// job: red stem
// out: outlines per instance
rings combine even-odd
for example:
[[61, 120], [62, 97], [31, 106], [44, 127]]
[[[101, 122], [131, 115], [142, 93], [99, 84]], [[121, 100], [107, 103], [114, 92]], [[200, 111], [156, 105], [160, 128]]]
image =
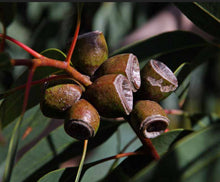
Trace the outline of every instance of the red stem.
[[147, 151], [151, 151], [149, 152], [151, 153], [155, 160], [159, 160], [160, 158], [160, 157], [157, 151], [149, 138], [147, 138], [139, 137], [143, 145]]
[[[51, 76], [51, 77], [38, 80], [34, 81], [31, 82], [31, 85], [35, 85], [43, 83], [48, 81], [53, 80], [64, 78], [69, 78], [69, 76], [67, 75], [53, 75], [55, 76]], [[27, 83], [22, 85], [21, 85], [17, 87], [13, 88], [2, 95], [0, 98], [1, 99], [13, 93], [26, 87]]]
[[185, 114], [184, 113], [184, 112], [185, 111], [176, 109], [166, 110], [167, 109], [163, 110], [167, 113], [166, 114], [181, 115]]
[[33, 66], [29, 71], [28, 79], [27, 81], [25, 93], [24, 98], [23, 104], [22, 111], [21, 115], [23, 116], [25, 112], [27, 106], [29, 94], [31, 86], [31, 82], [35, 71], [36, 67], [34, 64]]
[[152, 143], [150, 139], [149, 138], [145, 138], [133, 125], [129, 118], [126, 118], [126, 119], [129, 123], [132, 128], [142, 143], [146, 151], [146, 152], [150, 152], [150, 153], [155, 160], [159, 160], [160, 158], [160, 157]]
[[40, 59], [44, 57], [44, 56], [38, 53], [29, 47], [15, 39], [14, 39], [11, 37], [0, 33], [0, 38], [1, 36], [4, 40], [4, 38], [14, 43], [25, 50], [26, 51], [36, 58], [39, 58]]
[[118, 154], [113, 156], [102, 159], [94, 162], [90, 164], [91, 166], [99, 164], [105, 162], [109, 160], [118, 159], [119, 158], [131, 156], [138, 155], [144, 155], [146, 154], [142, 151], [137, 151], [139, 152], [131, 152]]
[[77, 24], [74, 35], [71, 45], [69, 50], [65, 61], [69, 64], [70, 64], [71, 58], [75, 47], [76, 43], [80, 28], [81, 21], [81, 17], [80, 14], [81, 16], [80, 10], [78, 10], [77, 23]]
[[88, 86], [92, 84], [92, 83], [88, 77], [82, 74], [75, 69], [69, 65], [68, 64], [67, 62], [63, 62], [58, 60], [51, 59], [46, 57], [44, 57], [40, 59], [29, 59], [15, 60], [11, 60], [11, 64], [14, 65], [21, 65], [32, 66], [30, 65], [34, 64], [39, 67], [40, 66], [45, 66], [54, 67], [65, 70], [68, 74], [76, 80], [83, 84], [83, 85]]

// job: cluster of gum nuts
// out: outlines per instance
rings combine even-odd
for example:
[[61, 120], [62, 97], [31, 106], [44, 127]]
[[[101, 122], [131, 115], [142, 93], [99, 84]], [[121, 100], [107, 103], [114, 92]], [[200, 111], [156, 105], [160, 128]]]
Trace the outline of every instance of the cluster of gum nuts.
[[133, 129], [144, 137], [149, 138], [153, 138], [163, 133], [169, 124], [169, 120], [163, 108], [157, 103], [166, 97], [177, 88], [178, 84], [176, 77], [170, 69], [162, 62], [155, 60], [151, 60], [140, 70], [138, 59], [134, 54], [130, 53], [119, 54], [108, 58], [108, 48], [102, 32], [94, 31], [79, 36], [76, 45], [72, 58], [74, 67], [81, 73], [89, 76], [93, 83], [87, 87], [84, 92], [81, 86], [71, 78], [62, 79], [45, 82], [42, 93], [42, 99], [40, 104], [42, 113], [46, 116], [51, 118], [64, 119], [64, 129], [68, 135], [79, 140], [85, 140], [95, 136], [100, 124], [100, 116], [110, 118], [124, 117], [131, 125]]

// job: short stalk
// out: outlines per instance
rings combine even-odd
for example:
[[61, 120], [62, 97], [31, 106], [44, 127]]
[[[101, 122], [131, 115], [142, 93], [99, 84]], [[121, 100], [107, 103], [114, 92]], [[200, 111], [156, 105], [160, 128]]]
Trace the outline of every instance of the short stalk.
[[150, 139], [149, 138], [145, 138], [142, 134], [133, 127], [132, 123], [131, 123], [129, 118], [126, 118], [126, 119], [129, 123], [132, 128], [142, 143], [146, 152], [150, 153], [152, 157], [156, 160], [159, 160], [160, 158], [160, 157], [158, 153], [152, 143]]

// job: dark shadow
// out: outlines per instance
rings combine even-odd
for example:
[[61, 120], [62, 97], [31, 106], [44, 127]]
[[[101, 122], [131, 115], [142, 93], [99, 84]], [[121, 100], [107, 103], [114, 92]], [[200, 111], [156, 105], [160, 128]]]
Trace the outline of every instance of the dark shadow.
[[[66, 148], [62, 153], [58, 154], [57, 154], [53, 144], [51, 144], [52, 148], [51, 146], [52, 151], [55, 150], [54, 154], [56, 154], [56, 155], [57, 156], [37, 170], [31, 175], [26, 179], [25, 178], [24, 182], [30, 182], [28, 181], [34, 182], [38, 180], [44, 175], [53, 170], [59, 169], [58, 168], [60, 163], [61, 163], [82, 153], [83, 145], [83, 141], [78, 141], [80, 142], [75, 142], [71, 145]], [[101, 124], [101, 125], [97, 134], [93, 139], [89, 140], [88, 146], [88, 150], [90, 150], [100, 145], [106, 141], [109, 137], [111, 137], [120, 124], [121, 123], [114, 123], [116, 124], [110, 123], [106, 123], [105, 121], [105, 124]]]

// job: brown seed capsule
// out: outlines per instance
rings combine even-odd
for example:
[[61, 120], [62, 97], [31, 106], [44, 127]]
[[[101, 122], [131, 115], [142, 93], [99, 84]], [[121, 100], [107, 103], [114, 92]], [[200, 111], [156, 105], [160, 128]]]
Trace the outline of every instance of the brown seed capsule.
[[178, 86], [178, 82], [176, 77], [172, 71], [163, 63], [159, 61], [155, 60], [150, 60], [144, 67], [141, 71], [141, 87], [138, 91], [137, 96], [140, 99], [148, 99], [156, 101], [160, 101], [170, 95]]
[[96, 78], [107, 74], [122, 74], [127, 77], [131, 84], [133, 92], [135, 92], [139, 89], [141, 84], [140, 73], [140, 69], [138, 60], [136, 56], [130, 53], [126, 53], [128, 54], [120, 54], [107, 59], [97, 70], [95, 73], [95, 76]]
[[[42, 113], [46, 116], [52, 118], [63, 119], [65, 118], [66, 110], [71, 107], [74, 103], [80, 99], [82, 92], [82, 90], [78, 85], [74, 84], [73, 80], [69, 79], [62, 79], [62, 80], [47, 82], [45, 83], [41, 100], [40, 105]], [[64, 84], [59, 84], [63, 82]]]
[[98, 130], [100, 122], [100, 117], [96, 109], [87, 101], [83, 99], [82, 99], [78, 101], [68, 110], [68, 113], [64, 123], [64, 128], [67, 134], [74, 138], [78, 139], [79, 140], [85, 140], [95, 136], [95, 135]]
[[106, 41], [104, 36], [102, 32], [98, 31], [94, 31], [79, 36], [77, 40], [76, 46], [72, 57], [73, 66], [78, 70], [83, 73], [87, 75], [92, 76], [96, 70], [108, 57], [108, 49]]
[[86, 91], [85, 96], [95, 107], [97, 109], [101, 116], [114, 118], [115, 117], [121, 117], [130, 113], [133, 107], [133, 95], [131, 87], [129, 82], [127, 78], [124, 76], [120, 74], [109, 74], [101, 77], [95, 80], [92, 85], [89, 86]]
[[164, 131], [167, 127], [169, 123], [169, 119], [167, 117], [165, 112], [161, 106], [157, 103], [153, 101], [145, 100], [140, 100], [135, 104], [134, 108], [131, 113], [129, 117], [130, 122], [133, 128], [137, 131], [141, 133], [144, 137], [148, 138], [152, 138], [156, 137], [162, 133], [164, 132]]

